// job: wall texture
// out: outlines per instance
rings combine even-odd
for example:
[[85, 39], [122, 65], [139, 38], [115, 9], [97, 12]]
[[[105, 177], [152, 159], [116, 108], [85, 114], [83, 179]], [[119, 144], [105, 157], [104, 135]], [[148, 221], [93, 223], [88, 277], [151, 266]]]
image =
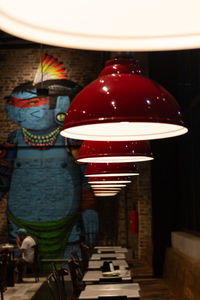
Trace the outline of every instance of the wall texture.
[[[138, 163], [138, 167], [140, 175], [135, 177], [131, 183], [120, 193], [119, 198], [119, 207], [118, 230], [118, 243], [128, 247], [132, 249], [133, 251], [132, 255], [139, 258], [141, 260], [148, 262], [149, 265], [152, 265], [152, 239], [151, 216], [152, 213], [151, 208], [151, 163], [147, 162], [145, 163]], [[130, 228], [130, 213], [132, 209], [136, 209], [138, 212], [138, 233], [131, 233]]]

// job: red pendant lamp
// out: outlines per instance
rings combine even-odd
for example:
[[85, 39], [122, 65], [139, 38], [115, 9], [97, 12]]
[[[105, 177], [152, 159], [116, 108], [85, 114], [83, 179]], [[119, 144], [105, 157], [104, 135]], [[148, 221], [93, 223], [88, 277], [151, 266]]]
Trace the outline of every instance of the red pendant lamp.
[[111, 194], [116, 194], [119, 192], [117, 191], [94, 191], [94, 194], [98, 194], [96, 193], [100, 194], [104, 193]]
[[88, 141], [84, 141], [80, 149], [78, 161], [87, 163], [91, 162], [92, 163], [109, 163], [130, 162], [136, 162], [152, 160], [153, 158], [150, 147], [149, 143], [146, 141], [90, 141], [86, 140]]
[[111, 194], [105, 193], [99, 193], [101, 194], [97, 193], [94, 195], [97, 197], [112, 197], [118, 195], [115, 193], [111, 193], [113, 194], [109, 193]]
[[126, 177], [121, 176], [117, 177], [93, 177], [89, 179], [88, 183], [91, 184], [101, 184], [105, 183], [106, 184], [119, 183], [124, 184], [131, 183], [131, 181], [130, 177]]
[[117, 176], [115, 177], [128, 176], [132, 176], [139, 175], [138, 169], [134, 163], [89, 163], [87, 166], [85, 174], [86, 177], [112, 177]]
[[83, 89], [74, 99], [67, 112], [61, 134], [66, 137], [83, 140], [111, 141], [146, 140], [165, 138], [181, 135], [187, 132], [179, 106], [173, 96], [160, 85], [141, 75], [141, 71], [134, 59], [130, 58], [117, 58], [107, 61], [106, 66], [103, 70], [98, 78]]
[[119, 193], [119, 191], [117, 190], [99, 190], [97, 189], [93, 191], [94, 193], [101, 192], [106, 192]]
[[94, 191], [119, 191], [117, 192], [121, 191], [121, 188], [120, 187], [95, 187], [91, 189]]
[[93, 188], [97, 188], [104, 187], [104, 188], [111, 187], [111, 188], [116, 187], [124, 187], [127, 185], [125, 184], [95, 184], [90, 186]]

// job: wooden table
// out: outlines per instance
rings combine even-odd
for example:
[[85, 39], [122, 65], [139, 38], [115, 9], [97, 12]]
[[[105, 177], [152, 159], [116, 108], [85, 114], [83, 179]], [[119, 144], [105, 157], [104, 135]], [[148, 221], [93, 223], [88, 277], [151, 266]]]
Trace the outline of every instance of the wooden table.
[[109, 248], [103, 249], [105, 248], [99, 248], [98, 250], [97, 248], [97, 253], [127, 253], [128, 251], [128, 249], [126, 248]]
[[[113, 271], [112, 274], [116, 273], [117, 274], [121, 274], [118, 276], [104, 276], [102, 271], [87, 271], [84, 276], [82, 280], [85, 284], [94, 284], [103, 282], [104, 283], [119, 283], [119, 281], [122, 283], [132, 282], [132, 279], [130, 270], [122, 269], [121, 270], [117, 270]], [[111, 273], [111, 272], [106, 272], [106, 274]], [[115, 282], [115, 280], [119, 280], [117, 281]]]
[[[106, 260], [96, 260], [98, 261], [93, 260], [89, 260], [88, 265], [88, 269], [100, 269], [103, 265]], [[124, 260], [112, 260], [113, 266], [118, 266], [120, 269], [120, 267], [127, 268], [129, 267], [127, 262]]]
[[92, 257], [91, 255], [90, 260], [110, 260], [121, 259], [119, 260], [123, 259], [127, 259], [126, 258], [124, 253], [104, 253], [100, 254], [96, 253], [98, 254], [92, 254]]
[[106, 249], [104, 250], [109, 249], [118, 249], [123, 247], [119, 246], [95, 246], [94, 249]]
[[105, 284], [91, 285], [87, 285], [84, 291], [82, 291], [79, 297], [80, 300], [84, 300], [89, 299], [87, 300], [94, 299], [98, 299], [98, 297], [108, 297], [121, 296], [125, 296], [129, 299], [140, 299], [140, 297], [139, 292], [140, 288], [138, 283], [128, 283], [126, 284], [109, 284], [103, 285]]
[[1, 253], [3, 254], [7, 253], [9, 257], [10, 261], [11, 260], [13, 259], [14, 245], [7, 243], [3, 244], [0, 244], [0, 255]]

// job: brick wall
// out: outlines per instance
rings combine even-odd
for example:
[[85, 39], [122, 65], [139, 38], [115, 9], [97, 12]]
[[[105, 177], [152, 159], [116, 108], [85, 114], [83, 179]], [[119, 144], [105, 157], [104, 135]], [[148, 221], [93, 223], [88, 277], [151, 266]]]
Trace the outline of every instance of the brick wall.
[[[118, 238], [118, 244], [126, 246], [133, 250], [133, 255], [143, 261], [147, 261], [149, 265], [152, 265], [152, 238], [151, 217], [152, 213], [151, 208], [151, 173], [150, 175], [151, 167], [151, 163], [147, 162], [143, 163], [138, 163], [138, 167], [140, 175], [134, 177], [131, 184], [130, 184], [120, 193], [119, 200]], [[138, 212], [138, 233], [130, 233], [130, 211], [135, 208]]]

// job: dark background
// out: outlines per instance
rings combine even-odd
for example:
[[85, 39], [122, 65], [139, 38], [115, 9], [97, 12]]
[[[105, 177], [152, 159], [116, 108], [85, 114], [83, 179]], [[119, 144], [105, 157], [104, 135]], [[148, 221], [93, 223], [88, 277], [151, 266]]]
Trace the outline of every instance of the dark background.
[[200, 79], [200, 50], [193, 50], [191, 51], [183, 51], [161, 52], [149, 53], [149, 77], [164, 86], [177, 100], [185, 117], [185, 121], [189, 131], [186, 135], [169, 139], [157, 140], [151, 142], [152, 150], [155, 158], [152, 167], [152, 202], [153, 250], [153, 259], [154, 271], [156, 276], [162, 276], [164, 258], [166, 247], [170, 246], [171, 231], [188, 231], [196, 234], [200, 234], [200, 168], [200, 91], [199, 87]]

